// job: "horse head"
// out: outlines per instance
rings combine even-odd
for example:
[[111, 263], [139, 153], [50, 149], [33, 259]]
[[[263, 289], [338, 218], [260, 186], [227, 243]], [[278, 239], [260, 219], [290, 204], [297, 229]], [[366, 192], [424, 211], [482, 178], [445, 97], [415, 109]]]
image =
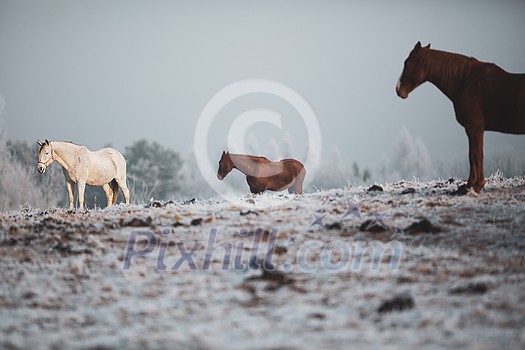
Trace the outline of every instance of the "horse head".
[[217, 174], [217, 178], [222, 181], [226, 175], [233, 169], [234, 165], [232, 160], [231, 159], [229, 152], [227, 152], [223, 151], [222, 154], [221, 158], [219, 162], [219, 166]]
[[397, 84], [396, 89], [397, 95], [403, 99], [406, 99], [411, 92], [420, 85], [427, 80], [425, 69], [423, 63], [423, 57], [424, 51], [430, 49], [430, 44], [422, 48], [421, 42], [418, 42], [410, 53], [404, 64], [404, 68]]
[[51, 145], [49, 141], [47, 139], [43, 142], [41, 142], [37, 141], [37, 145], [38, 144], [40, 148], [38, 158], [37, 170], [40, 174], [44, 174], [44, 173], [49, 165], [54, 162], [53, 154], [53, 150]]

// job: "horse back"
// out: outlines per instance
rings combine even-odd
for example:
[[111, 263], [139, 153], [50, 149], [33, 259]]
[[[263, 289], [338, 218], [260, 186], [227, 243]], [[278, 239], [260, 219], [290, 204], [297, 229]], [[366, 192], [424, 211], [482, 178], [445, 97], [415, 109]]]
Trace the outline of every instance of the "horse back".
[[471, 91], [475, 92], [479, 98], [484, 118], [484, 126], [485, 130], [496, 131], [514, 134], [525, 134], [525, 74], [521, 74], [509, 73], [495, 64], [487, 63], [481, 63], [472, 72], [471, 87]]
[[271, 159], [270, 161], [268, 158], [260, 156], [249, 156], [251, 160], [256, 162], [257, 163], [265, 164], [267, 163], [271, 163]]
[[126, 163], [124, 158], [120, 152], [115, 149], [107, 147], [99, 150], [92, 152], [96, 159], [99, 164], [109, 164], [113, 165], [116, 171], [126, 168]]
[[280, 161], [284, 164], [284, 168], [290, 168], [294, 175], [294, 177], [298, 176], [303, 170], [304, 172], [304, 165], [299, 161], [295, 159], [284, 159]]
[[103, 148], [93, 152], [99, 155], [117, 159], [123, 158], [122, 154], [118, 151], [116, 149], [107, 147], [108, 148]]

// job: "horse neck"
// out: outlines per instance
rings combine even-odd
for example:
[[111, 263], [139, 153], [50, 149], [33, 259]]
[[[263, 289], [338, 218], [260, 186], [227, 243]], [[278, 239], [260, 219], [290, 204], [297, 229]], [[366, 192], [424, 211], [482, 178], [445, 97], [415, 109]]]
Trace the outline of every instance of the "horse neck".
[[58, 141], [54, 141], [50, 143], [53, 151], [53, 156], [56, 161], [60, 164], [67, 170], [69, 170], [74, 161], [76, 151], [80, 146], [71, 143]]
[[255, 167], [258, 163], [257, 161], [253, 159], [253, 157], [246, 155], [240, 155], [230, 154], [230, 157], [233, 163], [233, 167], [245, 174], [253, 174], [253, 171]]
[[458, 88], [462, 85], [461, 82], [469, 74], [471, 65], [474, 59], [458, 54], [436, 50], [429, 50], [426, 54], [424, 61], [427, 76], [427, 80], [432, 83], [442, 91], [449, 99], [453, 100], [458, 92]]

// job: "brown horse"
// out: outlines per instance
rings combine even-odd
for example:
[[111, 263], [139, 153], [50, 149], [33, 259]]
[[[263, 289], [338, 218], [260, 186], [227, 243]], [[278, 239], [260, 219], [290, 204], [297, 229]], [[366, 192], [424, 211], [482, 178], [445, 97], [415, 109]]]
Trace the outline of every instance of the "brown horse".
[[483, 131], [495, 131], [512, 134], [525, 134], [525, 74], [513, 74], [507, 72], [495, 64], [482, 62], [472, 57], [431, 49], [430, 44], [424, 48], [419, 41], [404, 62], [404, 68], [396, 88], [397, 95], [404, 99], [408, 97], [409, 93], [424, 82], [429, 81], [442, 91], [453, 103], [457, 121], [464, 127], [469, 141], [469, 155], [470, 171], [467, 184], [458, 189], [458, 193], [465, 193], [470, 186], [478, 193], [483, 189], [485, 183], [483, 159]]
[[219, 180], [223, 180], [230, 171], [234, 168], [246, 175], [246, 180], [250, 188], [251, 193], [258, 194], [267, 190], [276, 191], [282, 191], [288, 189], [289, 193], [301, 194], [302, 190], [303, 182], [306, 172], [302, 163], [294, 159], [285, 159], [277, 162], [273, 162], [266, 158], [262, 157], [247, 155], [233, 154], [223, 151], [219, 164], [217, 175]]

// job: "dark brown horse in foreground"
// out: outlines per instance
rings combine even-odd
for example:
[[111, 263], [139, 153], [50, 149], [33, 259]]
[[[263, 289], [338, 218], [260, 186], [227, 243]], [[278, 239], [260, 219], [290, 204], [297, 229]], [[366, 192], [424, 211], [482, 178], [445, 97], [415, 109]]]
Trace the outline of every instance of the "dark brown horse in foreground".
[[250, 188], [251, 193], [258, 194], [267, 190], [276, 191], [281, 191], [288, 189], [289, 193], [301, 194], [302, 190], [303, 182], [306, 172], [302, 163], [294, 159], [285, 159], [277, 162], [273, 162], [266, 158], [248, 155], [232, 154], [223, 151], [219, 164], [217, 175], [219, 180], [223, 180], [226, 175], [234, 168], [240, 171], [246, 175], [246, 180]]
[[404, 68], [396, 88], [398, 96], [404, 99], [408, 97], [409, 93], [421, 84], [427, 81], [431, 82], [443, 92], [453, 103], [457, 121], [464, 127], [469, 141], [469, 155], [470, 171], [467, 185], [459, 189], [457, 193], [466, 192], [467, 187], [473, 187], [478, 194], [483, 188], [485, 183], [483, 159], [483, 131], [495, 131], [512, 134], [525, 134], [525, 74], [511, 74], [494, 64], [481, 62], [474, 58], [452, 53], [430, 49], [430, 44], [424, 48], [419, 41], [404, 62]]

